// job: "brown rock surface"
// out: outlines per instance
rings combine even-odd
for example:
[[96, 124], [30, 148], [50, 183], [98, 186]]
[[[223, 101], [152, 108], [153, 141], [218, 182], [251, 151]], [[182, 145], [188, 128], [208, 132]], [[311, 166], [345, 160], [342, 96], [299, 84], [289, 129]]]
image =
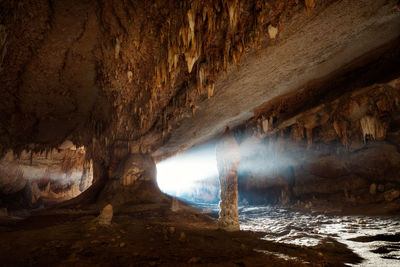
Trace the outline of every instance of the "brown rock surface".
[[[18, 208], [35, 207], [39, 205], [47, 205], [70, 199], [77, 196], [91, 185], [93, 178], [93, 172], [91, 163], [86, 161], [84, 147], [77, 148], [69, 143], [68, 147], [65, 146], [47, 153], [29, 153], [24, 151], [18, 156], [13, 155], [12, 151], [6, 154], [0, 161], [0, 193], [4, 201], [13, 209]], [[12, 205], [6, 198], [10, 198], [16, 201], [13, 196], [23, 202], [22, 206]]]
[[398, 198], [399, 198], [400, 194], [400, 190], [398, 190], [392, 189], [384, 193], [384, 197], [386, 201], [390, 202]]
[[[349, 95], [341, 96], [329, 102], [298, 113], [293, 117], [282, 115], [285, 119], [276, 118], [276, 123], [269, 123], [269, 119], [251, 119], [243, 126], [234, 129], [237, 137], [245, 136], [240, 146], [245, 155], [242, 159], [239, 171], [239, 191], [246, 202], [257, 204], [265, 203], [286, 205], [290, 204], [291, 200], [308, 202], [314, 205], [330, 200], [325, 205], [329, 206], [364, 205], [373, 203], [384, 206], [383, 198], [389, 202], [396, 199], [395, 189], [399, 187], [400, 157], [397, 143], [387, 140], [387, 136], [394, 136], [398, 129], [392, 126], [396, 123], [395, 118], [399, 112], [399, 87], [395, 80], [387, 84], [375, 85], [354, 91]], [[384, 134], [381, 138], [374, 137], [376, 130], [368, 129], [371, 134], [366, 134], [361, 123], [357, 123], [363, 118], [365, 111], [377, 117], [386, 110], [391, 110], [391, 116], [380, 117], [385, 124]], [[305, 125], [313, 125], [312, 135], [306, 136]], [[262, 118], [269, 118], [274, 111], [269, 109], [266, 113], [258, 114]], [[383, 184], [391, 184], [393, 195], [387, 191], [382, 195], [383, 190], [390, 190]], [[334, 129], [335, 135], [331, 136], [331, 132], [325, 129]], [[361, 142], [357, 149], [352, 144]], [[358, 109], [356, 117], [354, 109]]]
[[[345, 245], [327, 238], [320, 245], [310, 248], [261, 240], [261, 234], [238, 231], [238, 187], [244, 204], [273, 204], [315, 212], [333, 211], [347, 213], [398, 214], [400, 197], [400, 16], [398, 0], [281, 0], [214, 0], [150, 1], [76, 0], [63, 1], [21, 0], [17, 1], [0, 1], [0, 184], [0, 209], [10, 215], [25, 217], [34, 208], [66, 200], [47, 209], [39, 209], [23, 222], [12, 216], [2, 216], [0, 223], [0, 263], [9, 266], [55, 265], [167, 265], [178, 266], [198, 263], [217, 266], [300, 265], [306, 264], [331, 265], [359, 264], [362, 260]], [[219, 137], [227, 124], [233, 131], [218, 143], [216, 150], [221, 189], [221, 209], [219, 223], [180, 201], [162, 193], [156, 183], [156, 161]], [[260, 253], [264, 250], [300, 258], [282, 260], [273, 255]], [[108, 226], [100, 228], [96, 223], [96, 218]], [[217, 231], [218, 226], [236, 232]]]

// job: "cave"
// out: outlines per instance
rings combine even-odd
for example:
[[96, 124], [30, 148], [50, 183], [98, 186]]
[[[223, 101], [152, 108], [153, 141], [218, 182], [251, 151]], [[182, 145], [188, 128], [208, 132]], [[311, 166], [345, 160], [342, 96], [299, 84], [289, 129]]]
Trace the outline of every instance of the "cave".
[[393, 0], [5, 0], [0, 2], [0, 196], [0, 261], [2, 266], [292, 266], [399, 266], [400, 260], [400, 1]]

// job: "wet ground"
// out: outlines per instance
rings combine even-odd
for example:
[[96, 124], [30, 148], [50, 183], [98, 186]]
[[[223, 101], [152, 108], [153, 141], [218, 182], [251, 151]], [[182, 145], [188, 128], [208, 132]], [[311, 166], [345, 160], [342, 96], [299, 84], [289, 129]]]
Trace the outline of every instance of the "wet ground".
[[[280, 243], [298, 245], [304, 247], [314, 248], [319, 246], [329, 238], [345, 245], [362, 258], [361, 263], [344, 263], [349, 266], [400, 266], [400, 216], [392, 216], [388, 217], [376, 216], [340, 216], [313, 214], [291, 211], [285, 209], [260, 206], [248, 206], [239, 208], [241, 230], [260, 232], [265, 234], [261, 239]], [[218, 206], [214, 204], [198, 204], [199, 207], [209, 212], [215, 216], [218, 211]], [[282, 258], [292, 259], [294, 258], [284, 254], [276, 255]]]
[[[121, 211], [114, 215], [111, 225], [103, 226], [98, 224], [96, 220], [97, 212], [77, 209], [60, 209], [38, 212], [23, 220], [0, 220], [0, 266], [191, 266], [195, 265], [202, 266], [343, 266], [347, 263], [357, 264], [362, 260], [344, 244], [328, 235], [322, 238], [318, 245], [309, 247], [293, 243], [285, 243], [279, 238], [285, 235], [276, 230], [277, 242], [266, 239], [265, 229], [255, 228], [250, 231], [228, 232], [217, 229], [216, 220], [191, 207], [182, 203], [175, 207], [169, 201], [157, 203], [127, 204]], [[261, 225], [256, 223], [257, 217], [266, 219], [271, 212], [266, 211], [263, 218], [261, 208], [247, 208], [242, 210], [243, 227]], [[280, 222], [279, 216], [286, 213], [276, 213], [275, 222]], [[305, 234], [310, 230], [304, 229]]]

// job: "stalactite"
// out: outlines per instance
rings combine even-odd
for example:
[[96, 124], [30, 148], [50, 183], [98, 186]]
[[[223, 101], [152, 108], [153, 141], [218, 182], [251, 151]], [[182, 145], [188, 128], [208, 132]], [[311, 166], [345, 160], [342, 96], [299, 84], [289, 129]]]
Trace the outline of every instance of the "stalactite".
[[194, 104], [191, 105], [192, 117], [194, 117], [195, 113], [198, 108], [199, 107]]
[[366, 115], [360, 119], [360, 125], [363, 137], [364, 143], [366, 142], [366, 138], [369, 137], [373, 139], [374, 140], [380, 140], [385, 138], [386, 136], [387, 127], [382, 123], [374, 116], [372, 116]]
[[347, 147], [349, 143], [348, 142], [348, 125], [346, 121], [344, 120], [339, 120], [341, 121], [336, 120], [333, 122], [333, 126], [338, 137], [342, 142], [345, 147]]
[[310, 15], [311, 10], [314, 8], [315, 8], [315, 0], [305, 0], [305, 4], [306, 10], [308, 15]]
[[296, 123], [296, 124], [292, 126], [292, 136], [295, 140], [297, 142], [301, 141], [304, 137], [304, 126], [302, 124], [298, 123]]
[[205, 86], [206, 77], [205, 76], [205, 64], [201, 64], [198, 69], [197, 87], [198, 92], [199, 96], [203, 91]]
[[155, 69], [156, 75], [156, 79], [155, 83], [158, 88], [161, 88], [162, 86], [162, 77], [161, 73], [160, 66], [156, 66]]
[[149, 113], [152, 114], [153, 110], [153, 104], [151, 100], [150, 99], [149, 106]]
[[189, 73], [191, 73], [194, 65], [197, 60], [199, 57], [200, 56], [196, 48], [192, 48], [187, 52], [185, 54], [185, 58], [187, 62], [188, 70]]
[[189, 21], [190, 34], [190, 38], [193, 43], [195, 36], [195, 28], [196, 12], [191, 9], [189, 9], [187, 13], [188, 23]]
[[210, 82], [208, 86], [208, 99], [209, 99], [213, 96], [214, 92], [214, 82]]
[[167, 67], [164, 61], [163, 63], [162, 61], [161, 66], [161, 74], [162, 82], [165, 86], [167, 84], [168, 80], [168, 74]]
[[267, 118], [266, 120], [263, 116], [262, 119], [262, 128], [264, 133], [268, 133], [269, 129], [269, 122]]
[[[104, 30], [114, 38], [104, 41], [103, 53], [108, 54], [111, 45], [111, 57], [118, 61], [105, 66], [104, 80], [99, 81], [107, 99], [111, 99], [110, 121], [94, 122], [99, 117], [93, 116], [88, 124], [89, 132], [97, 137], [104, 134], [108, 136], [108, 144], [112, 143], [115, 136], [135, 136], [146, 133], [149, 129], [142, 128], [158, 123], [157, 118], [161, 108], [165, 107], [178, 91], [175, 90], [182, 77], [190, 81], [197, 76], [197, 85], [198, 95], [193, 98], [193, 103], [186, 106], [186, 111], [192, 109], [193, 115], [196, 108], [195, 102], [199, 100], [198, 96], [206, 92], [209, 99], [214, 95], [214, 81], [234, 63], [240, 71], [240, 62], [245, 50], [255, 43], [258, 48], [261, 40], [267, 33], [265, 23], [271, 23], [271, 19], [277, 16], [282, 11], [274, 11], [275, 7], [266, 3], [268, 1], [257, 1], [257, 7], [253, 10], [255, 3], [237, 0], [211, 1], [160, 1], [150, 4], [145, 20], [139, 16], [134, 18], [135, 23], [131, 25], [133, 17], [127, 19], [119, 17], [121, 10], [116, 10], [116, 18], [118, 23], [111, 23], [103, 21], [106, 26]], [[6, 50], [1, 48], [6, 41], [3, 34], [4, 27], [0, 26], [0, 56]], [[174, 116], [172, 112], [164, 111], [166, 117], [173, 117], [168, 124], [168, 128], [172, 127], [179, 116]], [[133, 14], [130, 6], [124, 6], [128, 15]], [[104, 132], [109, 126], [122, 128]], [[120, 9], [114, 0], [113, 8]], [[85, 139], [77, 134], [76, 138]], [[160, 119], [160, 123], [164, 123], [164, 119]], [[175, 108], [181, 108], [179, 103]], [[133, 128], [140, 126], [137, 131]]]
[[227, 2], [229, 18], [230, 26], [232, 29], [236, 27], [238, 21], [239, 13], [238, 15], [240, 7], [239, 6], [239, 1], [237, 0], [228, 0]]

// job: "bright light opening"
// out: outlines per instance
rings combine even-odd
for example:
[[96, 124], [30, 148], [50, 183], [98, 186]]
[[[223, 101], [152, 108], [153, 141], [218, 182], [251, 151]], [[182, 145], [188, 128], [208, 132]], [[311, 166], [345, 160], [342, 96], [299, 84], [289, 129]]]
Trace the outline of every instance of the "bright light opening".
[[219, 201], [219, 187], [218, 174], [215, 153], [215, 146], [204, 146], [204, 147], [189, 151], [163, 161], [157, 164], [157, 180], [159, 188], [165, 193], [194, 202], [208, 202], [213, 203]]

